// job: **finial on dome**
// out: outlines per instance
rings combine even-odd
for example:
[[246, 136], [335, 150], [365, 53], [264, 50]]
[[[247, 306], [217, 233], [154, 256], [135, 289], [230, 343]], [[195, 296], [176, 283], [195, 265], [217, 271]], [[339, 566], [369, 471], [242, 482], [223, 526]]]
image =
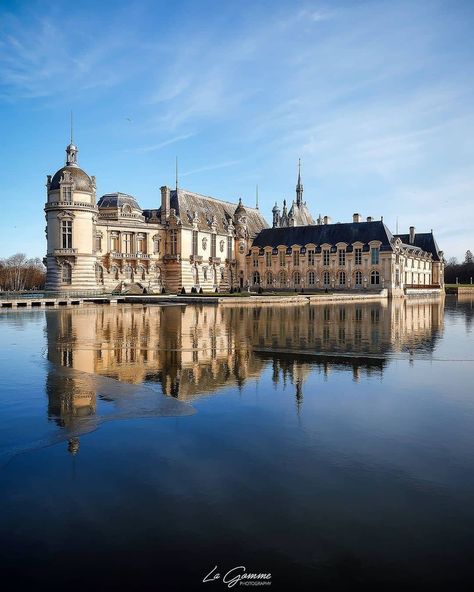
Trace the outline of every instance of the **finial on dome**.
[[73, 113], [71, 110], [70, 119], [70, 144], [67, 146], [66, 151], [67, 156], [66, 161], [66, 166], [77, 166], [77, 158], [78, 148], [74, 145], [73, 140]]

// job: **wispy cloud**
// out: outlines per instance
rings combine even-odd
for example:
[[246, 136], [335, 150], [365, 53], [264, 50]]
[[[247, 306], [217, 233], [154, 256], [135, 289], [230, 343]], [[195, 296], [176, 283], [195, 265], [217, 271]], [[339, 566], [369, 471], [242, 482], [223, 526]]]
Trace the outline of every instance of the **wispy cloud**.
[[163, 148], [170, 145], [190, 138], [196, 134], [190, 133], [186, 133], [168, 139], [153, 145], [144, 146], [125, 150], [125, 152], [129, 152], [144, 153], [152, 152]]
[[242, 161], [238, 160], [231, 160], [219, 163], [205, 166], [193, 169], [180, 174], [180, 177], [185, 177], [193, 175], [198, 173], [216, 170], [233, 166], [238, 164]]

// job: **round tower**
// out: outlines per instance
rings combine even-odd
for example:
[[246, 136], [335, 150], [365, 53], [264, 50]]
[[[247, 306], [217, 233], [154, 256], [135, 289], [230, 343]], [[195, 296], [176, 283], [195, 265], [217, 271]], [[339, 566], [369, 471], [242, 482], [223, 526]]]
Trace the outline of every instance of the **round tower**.
[[47, 270], [45, 291], [64, 292], [82, 292], [95, 291], [99, 288], [96, 281], [95, 226], [97, 222], [98, 210], [96, 203], [96, 190], [95, 177], [89, 177], [77, 164], [78, 148], [73, 144], [72, 139], [66, 150], [66, 165], [60, 169], [52, 176], [47, 176], [47, 201], [45, 205], [47, 245], [47, 252], [45, 260]]

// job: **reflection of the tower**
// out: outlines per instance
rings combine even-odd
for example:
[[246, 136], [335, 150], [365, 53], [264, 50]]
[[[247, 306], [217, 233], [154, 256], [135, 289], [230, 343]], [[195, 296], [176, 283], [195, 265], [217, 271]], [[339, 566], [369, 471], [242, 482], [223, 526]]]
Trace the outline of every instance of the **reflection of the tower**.
[[[128, 383], [159, 383], [165, 394], [184, 400], [211, 393], [228, 384], [242, 385], [248, 378], [258, 378], [266, 365], [272, 364], [274, 382], [285, 381], [294, 385], [297, 404], [303, 399], [302, 386], [308, 374], [315, 370], [327, 375], [333, 367], [351, 369], [356, 380], [362, 372], [382, 374], [389, 352], [431, 351], [443, 324], [443, 300], [425, 301], [406, 300], [359, 304], [326, 304], [278, 307], [156, 306], [127, 305], [47, 311], [48, 358], [54, 365], [106, 376]], [[66, 427], [78, 417], [95, 413], [96, 393], [79, 375], [56, 372], [53, 366], [47, 380], [50, 416]]]

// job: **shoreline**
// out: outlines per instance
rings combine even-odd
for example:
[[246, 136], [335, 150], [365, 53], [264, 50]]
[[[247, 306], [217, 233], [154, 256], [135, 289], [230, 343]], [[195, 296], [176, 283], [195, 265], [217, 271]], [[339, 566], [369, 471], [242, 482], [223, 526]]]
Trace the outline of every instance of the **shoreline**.
[[[362, 302], [373, 301], [386, 301], [390, 300], [387, 289], [376, 292], [350, 294], [346, 293], [279, 295], [263, 296], [258, 294], [245, 296], [224, 296], [208, 294], [203, 296], [185, 295], [102, 295], [74, 297], [45, 296], [40, 298], [31, 297], [15, 298], [0, 300], [0, 310], [43, 308], [54, 308], [98, 304], [115, 306], [119, 304], [142, 304], [167, 305], [205, 304], [235, 306], [276, 305], [294, 305], [328, 303]], [[431, 290], [417, 290], [405, 295], [401, 298], [445, 298], [444, 292]]]

